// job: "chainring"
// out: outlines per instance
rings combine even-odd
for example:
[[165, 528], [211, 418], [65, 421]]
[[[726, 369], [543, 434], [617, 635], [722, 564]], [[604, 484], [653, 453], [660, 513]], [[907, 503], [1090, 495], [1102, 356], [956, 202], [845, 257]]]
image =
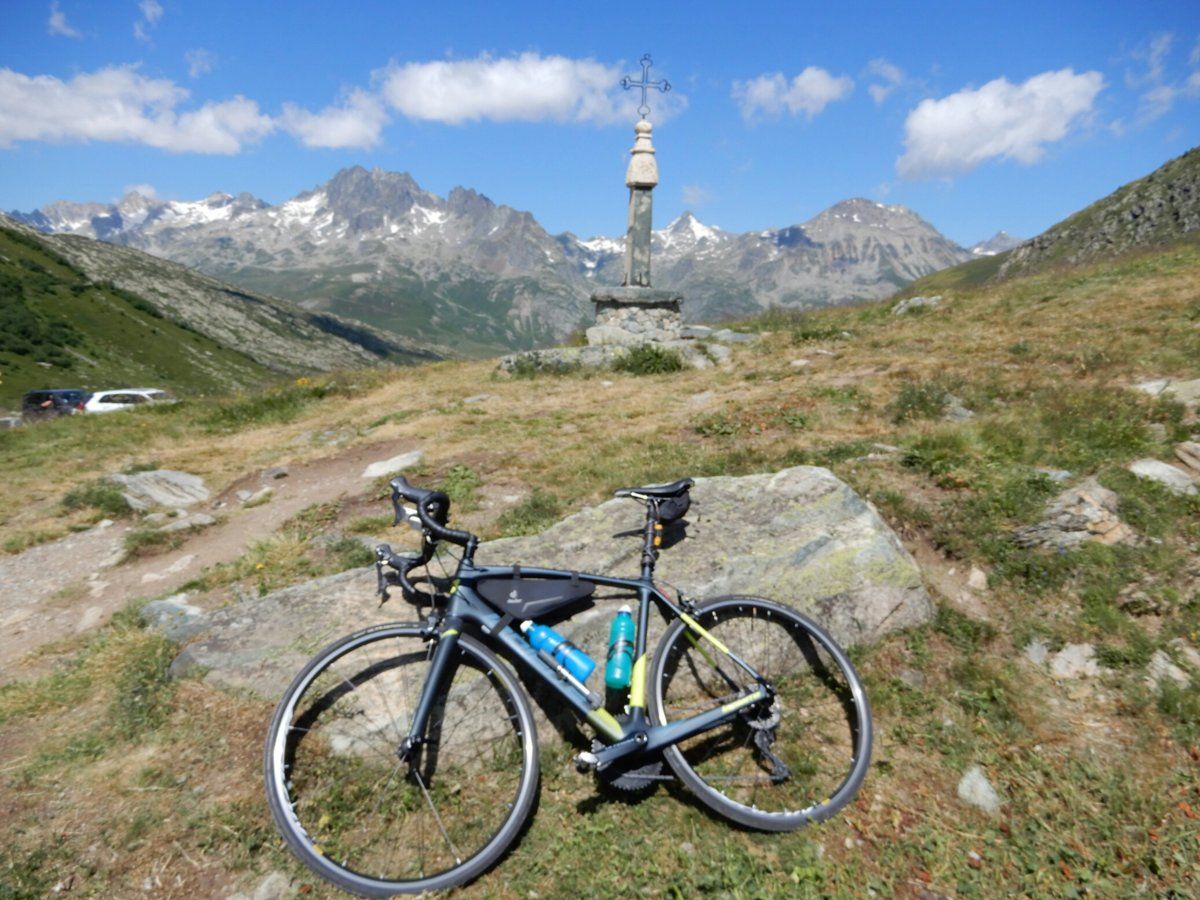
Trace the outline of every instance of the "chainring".
[[[646, 789], [662, 779], [662, 759], [654, 759], [633, 768], [619, 759], [595, 773], [598, 780], [603, 784], [623, 791], [632, 792]], [[598, 740], [593, 740], [592, 751], [597, 752], [608, 745]]]

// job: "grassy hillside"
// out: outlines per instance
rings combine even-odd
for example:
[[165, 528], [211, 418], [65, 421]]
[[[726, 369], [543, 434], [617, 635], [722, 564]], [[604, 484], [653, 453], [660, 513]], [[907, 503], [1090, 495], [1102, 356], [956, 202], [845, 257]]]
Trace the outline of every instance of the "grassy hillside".
[[0, 229], [0, 407], [17, 405], [24, 390], [46, 387], [81, 387], [91, 389], [141, 385], [164, 386], [185, 394], [222, 393], [271, 380], [272, 374], [266, 367], [169, 318], [145, 299], [109, 284], [95, 284], [64, 259], [18, 231]]
[[[756, 473], [802, 463], [828, 466], [878, 507], [919, 561], [939, 610], [933, 624], [853, 652], [873, 703], [878, 741], [872, 771], [857, 802], [825, 825], [786, 836], [745, 833], [709, 816], [672, 782], [638, 799], [602, 793], [570, 767], [571, 747], [543, 759], [541, 808], [515, 851], [465, 896], [864, 896], [1189, 896], [1200, 878], [1200, 671], [1188, 686], [1147, 684], [1147, 663], [1159, 652], [1186, 667], [1182, 648], [1200, 648], [1200, 500], [1175, 496], [1127, 472], [1128, 462], [1146, 456], [1169, 460], [1173, 443], [1200, 432], [1195, 410], [1128, 390], [1143, 378], [1200, 378], [1200, 247], [1187, 245], [990, 285], [946, 285], [939, 308], [895, 317], [890, 302], [802, 315], [773, 313], [746, 325], [770, 333], [738, 350], [730, 368], [644, 377], [616, 373], [507, 380], [480, 360], [338, 377], [258, 395], [90, 419], [79, 417], [0, 436], [0, 539], [12, 549], [93, 521], [103, 512], [62, 498], [104, 473], [155, 464], [197, 472], [219, 489], [264, 466], [302, 463], [385, 441], [426, 450], [415, 480], [453, 490], [456, 522], [489, 535], [530, 531], [627, 483], [692, 475]], [[272, 831], [257, 775], [268, 706], [224, 693], [198, 679], [171, 682], [163, 670], [177, 649], [123, 615], [97, 634], [66, 642], [36, 660], [29, 680], [0, 689], [0, 796], [10, 838], [0, 850], [0, 880], [14, 896], [42, 896], [65, 879], [97, 897], [136, 895], [146, 879], [183, 897], [248, 892], [272, 869], [292, 874], [310, 897], [333, 896], [291, 860]], [[212, 607], [328, 569], [333, 535], [390, 536], [379, 486], [365, 484], [263, 539], [236, 564], [216, 567], [192, 587], [193, 602]], [[1120, 497], [1120, 516], [1139, 536], [1136, 542], [1055, 553], [1019, 546], [1013, 530], [1036, 521], [1060, 487], [1046, 470], [1068, 470], [1071, 484], [1093, 475]], [[1100, 674], [1080, 681], [1056, 681], [1024, 655], [1035, 638], [1053, 652], [1074, 643], [1094, 646]], [[982, 765], [1005, 805], [988, 817], [956, 799], [956, 785], [971, 766]], [[975, 413], [963, 422], [943, 419], [954, 398]], [[84, 604], [81, 591], [56, 602]]]

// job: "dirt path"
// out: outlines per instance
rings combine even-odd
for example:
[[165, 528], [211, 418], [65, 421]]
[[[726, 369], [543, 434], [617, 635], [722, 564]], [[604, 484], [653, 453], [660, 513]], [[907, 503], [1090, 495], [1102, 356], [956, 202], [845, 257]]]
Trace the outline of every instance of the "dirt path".
[[[0, 560], [0, 683], [34, 673], [28, 665], [28, 656], [44, 645], [97, 628], [133, 599], [167, 595], [211, 566], [239, 558], [251, 544], [266, 537], [305, 507], [363, 493], [372, 483], [360, 476], [366, 465], [414, 449], [409, 439], [354, 448], [314, 461], [288, 466], [288, 476], [264, 481], [257, 471], [235, 481], [210, 503], [208, 511], [222, 518], [216, 524], [187, 538], [179, 548], [170, 552], [120, 564], [124, 539], [131, 526], [119, 524], [93, 528]], [[256, 490], [267, 485], [274, 491], [269, 502], [248, 509], [241, 506], [234, 493], [240, 489]]]

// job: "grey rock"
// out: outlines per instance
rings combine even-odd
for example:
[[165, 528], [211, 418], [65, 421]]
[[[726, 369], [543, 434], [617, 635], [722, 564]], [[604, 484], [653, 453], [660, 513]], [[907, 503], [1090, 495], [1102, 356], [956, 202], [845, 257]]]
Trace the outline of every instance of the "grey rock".
[[[823, 468], [798, 467], [770, 475], [697, 479], [687, 539], [663, 551], [657, 575], [694, 599], [738, 592], [768, 596], [808, 612], [845, 644], [876, 642], [889, 633], [929, 621], [933, 608], [914, 562], [885, 523], [851, 489]], [[375, 572], [370, 566], [297, 585], [206, 614], [207, 631], [185, 649], [171, 666], [176, 676], [203, 667], [210, 683], [249, 691], [267, 698], [276, 698], [314, 650], [350, 629], [396, 619], [399, 597], [381, 609], [373, 598]], [[641, 548], [636, 537], [616, 537], [616, 533], [641, 528], [641, 508], [630, 500], [612, 500], [570, 516], [543, 535], [487, 542], [478, 549], [477, 562], [546, 565], [633, 577], [637, 572]], [[618, 603], [601, 589], [594, 605], [577, 613], [558, 629], [595, 659], [604, 659], [609, 625]], [[655, 647], [662, 626], [654, 616], [648, 644]]]
[[922, 689], [925, 685], [926, 681], [926, 677], [923, 672], [909, 669], [904, 669], [899, 672], [897, 676], [900, 681], [909, 687], [915, 689]]
[[1193, 441], [1186, 441], [1178, 444], [1174, 447], [1174, 453], [1177, 459], [1187, 467], [1193, 473], [1200, 474], [1200, 443]]
[[1139, 477], [1153, 481], [1161, 485], [1171, 492], [1183, 496], [1194, 496], [1200, 493], [1190, 476], [1176, 467], [1155, 459], [1146, 458], [1138, 460], [1128, 465], [1128, 470]]
[[1135, 539], [1135, 533], [1117, 517], [1118, 499], [1116, 494], [1101, 485], [1093, 476], [1058, 495], [1049, 505], [1042, 520], [1035, 525], [1018, 528], [1014, 533], [1014, 538], [1021, 546], [1065, 550], [1089, 540], [1107, 544], [1126, 542]]
[[373, 463], [367, 466], [360, 477], [368, 479], [397, 474], [403, 470], [420, 464], [424, 459], [424, 454], [422, 450], [414, 450], [391, 458]]
[[281, 466], [269, 468], [263, 471], [260, 476], [260, 480], [266, 482], [285, 478], [289, 476], [289, 471], [287, 467]]
[[159, 529], [165, 533], [169, 533], [196, 530], [216, 524], [216, 520], [213, 516], [203, 513], [197, 513], [190, 516], [181, 518]]
[[142, 523], [150, 525], [159, 525], [168, 521], [170, 518], [166, 512], [159, 511], [148, 514], [142, 518]]
[[1163, 392], [1173, 399], [1186, 404], [1193, 405], [1200, 402], [1200, 378], [1182, 381], [1171, 381]]
[[273, 495], [273, 489], [269, 487], [265, 486], [250, 494], [243, 502], [243, 506], [255, 506], [268, 501]]
[[962, 801], [991, 815], [997, 814], [1003, 805], [1003, 801], [990, 782], [981, 766], [976, 765], [968, 769], [959, 782], [957, 789], [957, 795]]
[[946, 394], [946, 405], [943, 417], [944, 421], [959, 422], [966, 421], [974, 417], [974, 412], [964, 406], [962, 400], [953, 394]]
[[713, 334], [714, 329], [708, 326], [692, 324], [684, 326], [681, 333], [683, 338], [701, 339], [709, 337]]
[[1180, 667], [1176, 665], [1166, 653], [1158, 649], [1152, 656], [1147, 666], [1146, 680], [1148, 685], [1152, 687], [1159, 687], [1165, 679], [1169, 679], [1181, 687], [1185, 687], [1190, 684], [1191, 679]]
[[1099, 674], [1099, 666], [1095, 656], [1095, 648], [1089, 644], [1068, 644], [1052, 657], [1050, 661], [1050, 672], [1053, 677], [1064, 680], [1094, 677]]
[[759, 336], [757, 334], [741, 332], [736, 332], [730, 329], [721, 329], [716, 331], [711, 335], [711, 339], [721, 342], [728, 343], [750, 343], [758, 340]]
[[179, 593], [161, 600], [150, 602], [143, 606], [140, 612], [140, 616], [147, 626], [156, 630], [172, 641], [181, 642], [203, 630], [206, 626], [203, 610], [187, 603], [188, 595], [184, 593]]
[[249, 500], [253, 496], [253, 492], [245, 489], [239, 489], [234, 493], [238, 500], [245, 502]]
[[20, 427], [24, 424], [22, 420], [19, 416], [5, 416], [0, 418], [0, 430], [12, 429]]
[[260, 882], [253, 894], [253, 900], [283, 900], [293, 895], [290, 880], [287, 875], [277, 871], [269, 874]]
[[892, 311], [893, 315], [900, 315], [908, 313], [915, 309], [922, 308], [932, 309], [938, 307], [942, 302], [943, 298], [940, 295], [928, 297], [918, 296], [904, 299], [898, 302], [893, 306]]
[[1044, 475], [1052, 481], [1061, 483], [1068, 481], [1073, 477], [1073, 473], [1068, 470], [1039, 467], [1035, 470]]
[[1200, 672], [1200, 651], [1181, 638], [1174, 638], [1169, 642], [1169, 646], [1175, 651], [1186, 665], [1196, 672]]
[[972, 565], [970, 569], [967, 580], [967, 584], [970, 589], [979, 592], [985, 591], [988, 586], [988, 576], [980, 567]]
[[1028, 643], [1024, 649], [1024, 653], [1028, 660], [1038, 666], [1045, 665], [1049, 657], [1050, 648], [1043, 638], [1035, 637]]
[[1160, 396], [1170, 383], [1169, 379], [1155, 379], [1138, 383], [1133, 385], [1133, 389], [1153, 397]]
[[209, 499], [209, 493], [202, 478], [192, 474], [170, 470], [154, 470], [130, 475], [122, 474], [109, 475], [109, 480], [119, 486], [127, 503], [135, 510], [145, 510], [157, 507], [184, 508]]
[[487, 393], [481, 393], [464, 398], [462, 402], [467, 405], [483, 403], [489, 400], [494, 399], [494, 395]]

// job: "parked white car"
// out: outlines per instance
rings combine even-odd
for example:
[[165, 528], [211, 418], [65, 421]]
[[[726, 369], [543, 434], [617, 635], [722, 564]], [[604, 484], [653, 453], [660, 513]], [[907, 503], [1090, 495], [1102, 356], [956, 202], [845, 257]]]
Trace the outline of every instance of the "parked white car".
[[132, 408], [142, 404], [155, 403], [174, 402], [175, 398], [164, 390], [152, 388], [129, 388], [116, 390], [96, 391], [85, 404], [85, 411], [89, 413], [100, 413]]

